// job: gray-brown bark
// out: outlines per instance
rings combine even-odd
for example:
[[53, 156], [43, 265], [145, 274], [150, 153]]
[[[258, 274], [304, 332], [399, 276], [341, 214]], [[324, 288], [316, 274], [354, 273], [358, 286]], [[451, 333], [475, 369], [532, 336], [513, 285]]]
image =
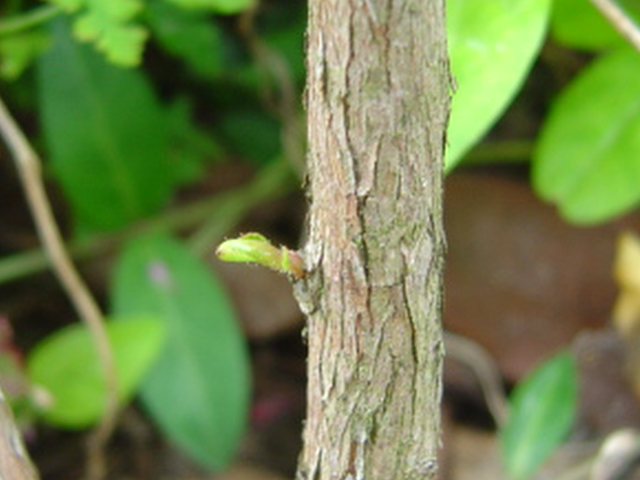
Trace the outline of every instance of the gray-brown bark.
[[446, 51], [443, 0], [309, 0], [308, 75], [307, 91], [310, 198], [309, 238], [303, 252], [309, 274], [296, 285], [296, 295], [308, 318], [308, 411], [298, 478], [308, 480], [395, 480], [435, 478], [440, 419], [442, 341], [440, 321], [444, 236], [442, 226], [442, 163], [445, 127], [449, 109], [450, 81]]

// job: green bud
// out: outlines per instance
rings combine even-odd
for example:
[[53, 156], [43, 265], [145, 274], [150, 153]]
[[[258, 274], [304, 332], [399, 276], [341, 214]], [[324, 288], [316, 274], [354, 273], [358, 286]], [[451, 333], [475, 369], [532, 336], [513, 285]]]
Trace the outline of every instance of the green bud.
[[253, 263], [264, 266], [273, 270], [291, 275], [296, 279], [300, 279], [304, 275], [302, 259], [298, 254], [283, 247], [279, 249], [274, 246], [263, 236], [257, 233], [248, 233], [237, 238], [225, 241], [218, 246], [216, 254], [221, 260], [230, 262]]

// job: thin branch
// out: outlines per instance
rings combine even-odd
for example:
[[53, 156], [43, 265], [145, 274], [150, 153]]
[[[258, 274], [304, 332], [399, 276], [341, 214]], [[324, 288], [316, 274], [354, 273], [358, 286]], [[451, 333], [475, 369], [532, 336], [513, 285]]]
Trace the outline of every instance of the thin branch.
[[[194, 236], [190, 242], [191, 247], [198, 255], [213, 250], [213, 246], [250, 211], [258, 205], [283, 196], [297, 188], [298, 184], [288, 162], [282, 158], [277, 160], [260, 170], [248, 184], [187, 205], [178, 207], [127, 229], [114, 233], [89, 236], [68, 245], [68, 250], [75, 261], [109, 253], [122, 243], [130, 239], [151, 231], [179, 231], [201, 224], [204, 220], [211, 219], [205, 234]], [[0, 259], [0, 285], [38, 273], [46, 269], [50, 265], [42, 249], [34, 249]]]
[[89, 444], [88, 455], [88, 478], [97, 479], [103, 477], [105, 468], [103, 449], [115, 426], [118, 412], [117, 385], [115, 366], [104, 323], [104, 318], [98, 306], [69, 258], [49, 204], [41, 175], [41, 162], [0, 98], [0, 132], [13, 156], [40, 239], [52, 265], [53, 270], [74, 306], [78, 314], [89, 328], [97, 349], [103, 370], [106, 387], [106, 406], [104, 415]]
[[37, 26], [53, 18], [61, 13], [63, 11], [56, 5], [44, 5], [27, 12], [7, 18], [7, 19], [0, 21], [0, 36], [14, 34]]
[[292, 164], [300, 176], [304, 175], [305, 165], [305, 133], [303, 124], [299, 111], [298, 95], [290, 66], [283, 56], [260, 37], [255, 27], [255, 19], [258, 9], [250, 9], [239, 17], [239, 32], [244, 38], [256, 64], [263, 74], [264, 78], [261, 88], [266, 107], [274, 113], [282, 122], [281, 141], [285, 156]]
[[591, 0], [591, 2], [602, 14], [609, 22], [634, 48], [640, 52], [640, 28], [618, 4], [612, 0]]

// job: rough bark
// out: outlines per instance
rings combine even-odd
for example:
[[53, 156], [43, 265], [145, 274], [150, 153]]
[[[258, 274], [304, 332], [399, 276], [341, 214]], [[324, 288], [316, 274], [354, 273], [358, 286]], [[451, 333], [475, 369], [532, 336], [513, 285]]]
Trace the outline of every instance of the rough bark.
[[445, 243], [442, 225], [442, 164], [445, 127], [449, 112], [450, 81], [446, 49], [443, 0], [310, 0], [307, 64], [308, 156], [310, 207], [308, 240], [303, 252], [308, 273], [296, 286], [296, 296], [308, 319], [308, 407], [303, 446], [297, 477], [301, 480], [388, 480], [431, 479], [436, 475], [440, 420], [442, 342], [440, 326], [443, 255]]

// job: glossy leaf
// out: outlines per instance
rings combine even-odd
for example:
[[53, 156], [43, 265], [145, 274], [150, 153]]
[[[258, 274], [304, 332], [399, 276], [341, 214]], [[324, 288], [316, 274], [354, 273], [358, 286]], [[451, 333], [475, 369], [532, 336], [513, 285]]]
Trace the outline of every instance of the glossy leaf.
[[257, 0], [165, 0], [185, 9], [198, 9], [207, 10], [221, 14], [236, 14], [248, 9], [256, 4]]
[[161, 316], [166, 324], [169, 335], [165, 349], [144, 383], [141, 393], [143, 402], [164, 433], [179, 447], [210, 470], [222, 468], [231, 460], [245, 427], [249, 396], [249, 369], [246, 347], [227, 296], [211, 272], [177, 242], [166, 236], [153, 236], [138, 239], [127, 246], [119, 261], [113, 288], [114, 310], [119, 314], [147, 313]]
[[[557, 41], [569, 47], [590, 50], [600, 50], [610, 47], [623, 45], [625, 41], [622, 37], [603, 16], [590, 1], [580, 0], [555, 0], [554, 4], [551, 25], [552, 34]], [[640, 20], [640, 5], [636, 0], [616, 1], [636, 21]]]
[[448, 145], [446, 157], [446, 167], [449, 171], [473, 145], [483, 137], [505, 110], [520, 89], [542, 45], [550, 12], [550, 0], [448, 0], [447, 5], [448, 40], [452, 72], [455, 78], [456, 88], [453, 96], [451, 117], [447, 135]]
[[[88, 427], [97, 422], [104, 411], [105, 399], [105, 386], [103, 372], [94, 342], [87, 328], [80, 324], [75, 324], [56, 332], [38, 344], [28, 357], [27, 371], [30, 382], [44, 388], [51, 396], [52, 405], [43, 414], [44, 420], [59, 427], [76, 429]], [[165, 337], [164, 325], [156, 318], [145, 316], [127, 318], [127, 322], [111, 321], [107, 323], [108, 336], [112, 349], [116, 366], [119, 388], [119, 397], [123, 403], [128, 402], [159, 352]]]
[[168, 150], [166, 126], [162, 111], [150, 86], [140, 72], [118, 68], [108, 64], [98, 54], [71, 39], [64, 23], [55, 22], [53, 32], [54, 46], [39, 61], [39, 85], [42, 123], [54, 173], [62, 185], [79, 223], [86, 229], [106, 230], [121, 227], [131, 221], [153, 212], [168, 201], [173, 183], [168, 166]]
[[515, 479], [525, 479], [532, 475], [553, 450], [562, 442], [572, 427], [577, 407], [577, 373], [575, 363], [569, 352], [562, 352], [540, 366], [515, 388], [510, 399], [510, 412], [507, 423], [500, 433], [500, 438], [503, 460], [508, 474]]
[[534, 187], [543, 198], [558, 205], [561, 215], [569, 221], [586, 224], [601, 222], [623, 213], [640, 203], [640, 96], [635, 86], [640, 85], [640, 54], [630, 49], [625, 49], [610, 54], [597, 60], [580, 74], [559, 96], [545, 122], [534, 153], [533, 178]]
[[214, 77], [220, 74], [222, 70], [222, 39], [220, 29], [215, 21], [202, 11], [188, 11], [167, 2], [158, 0], [148, 3], [146, 17], [157, 41], [166, 51], [180, 58], [195, 72], [207, 77]]

